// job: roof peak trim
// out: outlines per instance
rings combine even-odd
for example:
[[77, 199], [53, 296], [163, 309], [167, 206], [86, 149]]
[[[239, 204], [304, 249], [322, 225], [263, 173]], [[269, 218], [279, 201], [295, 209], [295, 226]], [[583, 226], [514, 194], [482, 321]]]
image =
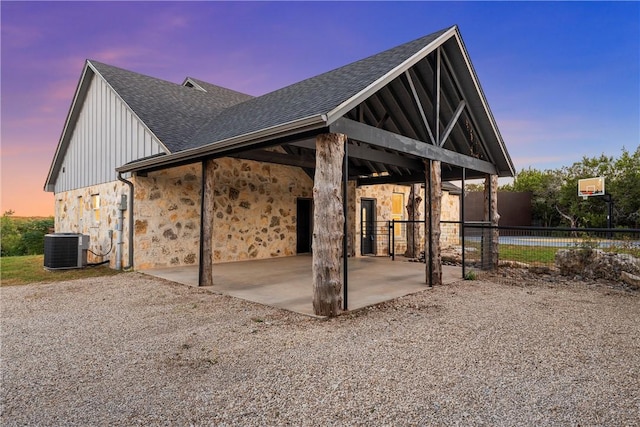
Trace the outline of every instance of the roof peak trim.
[[381, 77], [357, 94], [353, 96], [336, 107], [327, 114], [328, 120], [328, 125], [334, 122], [343, 116], [350, 110], [363, 101], [384, 87], [397, 77], [413, 66], [459, 32], [457, 25], [453, 25], [434, 40]]

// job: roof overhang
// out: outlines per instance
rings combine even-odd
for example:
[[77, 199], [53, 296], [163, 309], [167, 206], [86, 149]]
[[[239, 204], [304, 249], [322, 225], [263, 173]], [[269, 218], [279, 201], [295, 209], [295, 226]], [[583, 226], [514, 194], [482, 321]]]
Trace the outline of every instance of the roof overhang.
[[245, 148], [251, 148], [269, 143], [274, 144], [285, 139], [308, 138], [308, 132], [319, 131], [327, 128], [327, 117], [323, 115], [309, 117], [247, 134], [208, 144], [204, 146], [158, 157], [141, 160], [124, 165], [115, 170], [120, 173], [156, 170], [175, 166], [179, 164], [193, 163], [209, 157], [218, 157]]
[[[216, 157], [254, 151], [248, 158], [265, 158], [265, 154], [255, 153], [255, 149], [267, 146], [298, 141], [298, 146], [308, 150], [314, 149], [310, 136], [322, 132], [343, 132], [353, 141], [358, 141], [379, 152], [374, 157], [390, 158], [395, 153], [403, 157], [399, 163], [405, 165], [410, 161], [406, 158], [439, 160], [457, 173], [451, 173], [451, 180], [465, 168], [468, 177], [495, 174], [502, 176], [514, 176], [515, 170], [476, 75], [457, 27], [453, 26], [438, 37], [361, 91], [343, 102], [325, 114], [311, 116], [179, 152], [132, 162], [117, 168], [118, 172], [136, 172], [156, 170], [199, 161], [205, 158]], [[426, 58], [436, 52], [442, 56], [442, 68], [448, 70], [449, 91], [459, 97], [450, 102], [459, 106], [455, 112], [450, 108], [456, 120], [460, 115], [463, 107], [467, 107], [465, 113], [485, 139], [482, 143], [485, 156], [481, 158], [473, 153], [473, 147], [468, 147], [465, 153], [456, 151], [456, 147], [435, 144], [417, 136], [407, 135], [387, 129], [378, 129], [374, 126], [353, 119], [354, 111], [381, 92], [404, 78], [410, 81], [412, 74], [416, 79], [425, 78], [417, 66], [434, 73]], [[375, 176], [381, 171], [386, 172], [385, 163], [379, 163], [370, 169]], [[405, 173], [403, 179], [416, 181], [424, 170], [415, 175]], [[402, 98], [405, 103], [413, 103], [408, 88]], [[308, 159], [292, 160], [291, 165], [308, 164]], [[391, 159], [388, 164], [393, 172], [398, 159]], [[403, 108], [396, 108], [393, 114], [406, 114]], [[412, 86], [415, 103], [420, 101], [414, 87]], [[446, 102], [447, 93], [443, 87], [443, 96]], [[360, 147], [352, 156], [364, 150]], [[393, 179], [379, 176], [376, 179]], [[426, 126], [427, 121], [421, 111]], [[370, 157], [372, 150], [366, 151]], [[412, 168], [404, 168], [407, 173]], [[449, 133], [452, 129], [443, 129]], [[299, 142], [306, 141], [306, 145]]]

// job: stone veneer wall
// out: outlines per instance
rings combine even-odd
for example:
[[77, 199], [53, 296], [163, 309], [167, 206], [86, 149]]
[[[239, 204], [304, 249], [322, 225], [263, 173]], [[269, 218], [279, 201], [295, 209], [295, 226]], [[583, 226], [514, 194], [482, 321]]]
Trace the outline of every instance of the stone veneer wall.
[[[441, 217], [441, 221], [461, 221], [460, 202], [460, 195], [443, 191], [442, 196]], [[461, 245], [460, 234], [460, 226], [457, 224], [441, 224], [441, 236], [440, 240], [443, 248]]]
[[[223, 262], [296, 255], [296, 198], [312, 198], [313, 181], [299, 168], [228, 158], [217, 159], [215, 169], [214, 220], [214, 262]], [[139, 269], [197, 264], [199, 260], [201, 185], [201, 164], [194, 164], [151, 173], [146, 177], [136, 177], [135, 253], [135, 266]]]
[[[81, 233], [90, 236], [90, 244], [89, 249], [97, 254], [107, 254], [101, 257], [88, 252], [88, 262], [92, 263], [110, 260], [109, 264], [113, 269], [116, 264], [117, 225], [118, 207], [122, 193], [128, 196], [129, 192], [128, 187], [119, 181], [116, 181], [63, 192], [55, 194], [55, 232]], [[129, 211], [124, 211], [122, 256], [124, 266], [128, 261], [128, 219]], [[100, 195], [100, 220], [96, 222], [92, 205], [92, 195]], [[113, 238], [109, 239], [109, 230], [113, 230]]]
[[173, 168], [150, 173], [146, 176], [136, 176], [134, 183], [135, 187], [134, 222], [134, 267], [141, 270], [159, 267], [190, 265], [198, 263], [200, 231], [200, 211], [201, 169], [199, 164]]
[[[356, 189], [355, 224], [355, 256], [361, 256], [361, 198], [376, 199], [376, 218], [377, 223], [376, 254], [382, 256], [388, 256], [388, 227], [387, 223], [392, 217], [392, 193], [403, 193], [405, 206], [409, 200], [410, 186], [406, 185], [383, 184], [381, 185], [361, 186]], [[441, 221], [460, 221], [460, 210], [459, 195], [451, 194], [443, 190], [441, 213]], [[441, 239], [443, 246], [459, 245], [459, 226], [448, 224], [443, 225]], [[395, 249], [397, 254], [402, 254], [406, 249], [406, 237], [395, 236]], [[424, 188], [419, 194], [422, 200], [420, 207], [420, 218], [424, 218]], [[408, 215], [405, 207], [403, 219], [406, 219]]]
[[[223, 262], [296, 255], [296, 201], [298, 197], [312, 198], [313, 181], [299, 168], [227, 158], [217, 160], [215, 177], [214, 262]], [[134, 222], [134, 268], [139, 269], [174, 266], [193, 265], [199, 263], [201, 168], [199, 163], [151, 173], [147, 177], [137, 176], [131, 179], [135, 184]], [[109, 258], [111, 267], [115, 267], [117, 207], [122, 193], [128, 195], [128, 187], [118, 181], [56, 194], [56, 232], [76, 232], [90, 235], [90, 249], [97, 253], [106, 253], [110, 246], [108, 231], [113, 230], [113, 249], [107, 256], [97, 257], [89, 253], [89, 262], [100, 262]], [[384, 256], [388, 253], [386, 221], [391, 218], [391, 195], [395, 192], [403, 193], [407, 203], [410, 187], [402, 185], [384, 185], [356, 187], [353, 180], [349, 185], [348, 239], [350, 255], [360, 256], [361, 210], [360, 201], [363, 197], [376, 199], [377, 220], [380, 221], [377, 253]], [[442, 220], [455, 220], [459, 219], [459, 196], [443, 192]], [[128, 263], [128, 211], [124, 211], [122, 265]], [[100, 222], [94, 224], [91, 203], [91, 194], [99, 194], [101, 199]], [[443, 245], [457, 245], [457, 233], [443, 231]], [[402, 251], [403, 238], [396, 240], [396, 252]], [[425, 209], [421, 206], [421, 217]]]

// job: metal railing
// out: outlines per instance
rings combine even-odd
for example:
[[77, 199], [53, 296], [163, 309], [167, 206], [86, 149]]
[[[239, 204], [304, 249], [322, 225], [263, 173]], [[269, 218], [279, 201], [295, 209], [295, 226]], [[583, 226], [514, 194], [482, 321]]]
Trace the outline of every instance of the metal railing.
[[557, 252], [562, 249], [589, 250], [592, 257], [603, 256], [607, 253], [620, 253], [627, 254], [640, 258], [640, 229], [563, 228], [491, 226], [487, 224], [473, 223], [465, 223], [463, 227], [464, 259], [464, 268], [477, 268], [485, 270], [493, 268], [486, 253], [491, 250], [491, 234], [498, 231], [498, 241], [497, 253], [500, 264], [517, 267], [551, 267], [555, 265]]
[[[517, 267], [551, 267], [555, 265], [556, 253], [562, 249], [593, 249], [595, 256], [613, 252], [627, 254], [640, 258], [640, 229], [561, 228], [493, 226], [487, 222], [441, 221], [441, 230], [440, 241], [442, 260], [443, 264], [460, 265], [463, 269], [463, 277], [469, 270], [492, 270], [496, 260], [499, 265]], [[416, 233], [416, 258], [424, 257], [425, 243], [425, 221], [386, 221], [386, 247], [391, 258], [405, 255], [407, 247], [407, 227], [416, 226], [408, 230]], [[497, 251], [497, 259], [491, 255]]]

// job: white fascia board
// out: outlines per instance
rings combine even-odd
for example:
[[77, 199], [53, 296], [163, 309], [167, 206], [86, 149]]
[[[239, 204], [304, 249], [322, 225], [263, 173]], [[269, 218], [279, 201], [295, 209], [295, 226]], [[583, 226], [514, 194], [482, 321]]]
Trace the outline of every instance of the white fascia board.
[[420, 61], [453, 36], [457, 34], [457, 26], [454, 25], [433, 41], [403, 62], [394, 68], [357, 94], [340, 104], [328, 113], [328, 124], [330, 125], [353, 108], [381, 89]]
[[148, 131], [159, 143], [161, 147], [167, 154], [171, 153], [170, 151], [151, 129], [147, 125], [135, 112], [130, 106], [110, 84], [107, 79], [104, 78], [89, 60], [87, 62], [96, 75], [100, 76], [100, 77], [116, 96], [127, 108], [136, 119], [143, 125], [144, 129]]
[[116, 168], [116, 172], [131, 172], [148, 168], [165, 166], [169, 167], [173, 163], [193, 159], [195, 160], [208, 155], [213, 155], [234, 148], [240, 148], [267, 141], [271, 139], [285, 137], [300, 132], [323, 128], [327, 126], [327, 116], [323, 114], [311, 116], [267, 128], [212, 143], [198, 147], [163, 156], [153, 158], [136, 162]]
[[461, 36], [456, 26], [455, 39], [461, 52], [462, 52], [464, 60], [476, 90], [482, 103], [483, 107], [488, 118], [497, 141], [499, 145], [500, 149], [510, 168], [511, 176], [515, 176], [515, 169], [511, 158], [506, 149], [506, 147], [494, 117], [488, 103], [482, 88], [463, 41]]
[[95, 70], [91, 68], [93, 74], [88, 77], [87, 72], [90, 69], [88, 59], [85, 63], [82, 73], [77, 85], [74, 96], [67, 115], [63, 129], [61, 133], [55, 153], [45, 182], [44, 191], [49, 192], [55, 192], [55, 183], [51, 181], [57, 177], [59, 169], [59, 163], [62, 159], [62, 156], [66, 151], [71, 135], [68, 134], [71, 128], [75, 126], [75, 123], [71, 124], [72, 118], [80, 99], [82, 92], [82, 101], [84, 100], [89, 82], [91, 77], [95, 74]]

